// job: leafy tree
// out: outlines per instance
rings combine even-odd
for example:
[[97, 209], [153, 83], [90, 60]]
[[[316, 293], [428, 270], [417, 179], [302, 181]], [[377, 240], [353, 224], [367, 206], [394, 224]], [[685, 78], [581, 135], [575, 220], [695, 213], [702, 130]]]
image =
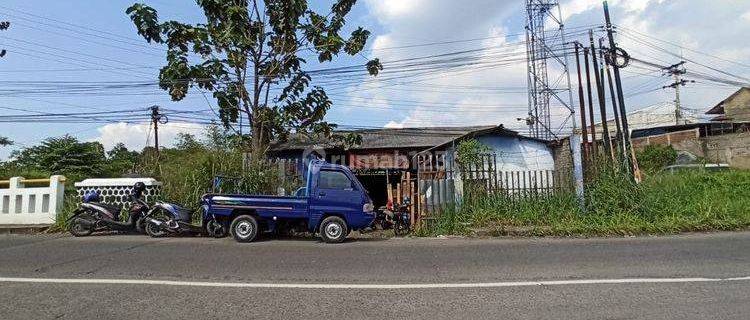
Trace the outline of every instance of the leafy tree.
[[[0, 21], [0, 31], [2, 31], [7, 30], [10, 26], [10, 22], [6, 21]], [[4, 49], [0, 49], [0, 58], [5, 56], [6, 54], [6, 50]]]
[[216, 125], [209, 125], [203, 135], [203, 139], [201, 139], [202, 144], [207, 148], [211, 150], [231, 151], [232, 150], [241, 149], [241, 137], [229, 129]]
[[140, 158], [140, 154], [137, 152], [128, 150], [126, 146], [122, 143], [117, 143], [111, 150], [107, 152], [107, 163], [105, 171], [108, 176], [117, 177], [133, 171]]
[[471, 170], [483, 166], [482, 156], [490, 152], [490, 148], [474, 138], [465, 140], [459, 142], [456, 149], [455, 155], [456, 159], [455, 160], [461, 173], [465, 175], [462, 180], [464, 184], [464, 199], [465, 203], [470, 204], [479, 199], [480, 195], [485, 194], [486, 191], [482, 189], [482, 182], [471, 177], [468, 173]]
[[204, 149], [204, 147], [198, 139], [194, 135], [186, 133], [179, 133], [174, 144], [174, 147], [179, 150], [188, 151], [198, 151]]
[[13, 141], [12, 141], [6, 137], [4, 137], [0, 136], [0, 146], [8, 146], [13, 145]]
[[467, 139], [459, 142], [456, 152], [456, 161], [461, 171], [470, 170], [472, 167], [481, 166], [482, 162], [482, 156], [490, 152], [490, 148], [479, 141], [475, 139]]
[[[183, 100], [191, 86], [211, 92], [220, 109], [219, 114], [222, 122], [227, 127], [236, 122], [241, 112], [251, 123], [251, 151], [258, 155], [264, 154], [269, 143], [273, 139], [286, 140], [290, 133], [331, 136], [335, 126], [322, 120], [333, 103], [321, 87], [310, 87], [311, 76], [301, 68], [307, 62], [298, 55], [307, 50], [313, 52], [321, 63], [331, 61], [342, 52], [351, 55], [360, 53], [371, 33], [360, 26], [345, 39], [342, 35], [345, 19], [357, 0], [335, 0], [330, 13], [323, 15], [310, 9], [306, 0], [195, 0], [206, 16], [206, 23], [190, 24], [174, 21], [160, 22], [156, 10], [146, 4], [136, 3], [126, 10], [141, 36], [150, 43], [166, 44], [167, 48], [166, 64], [159, 72], [160, 87], [168, 92], [175, 101]], [[383, 68], [376, 58], [363, 66], [374, 76]], [[271, 86], [282, 88], [278, 93], [271, 93]], [[356, 138], [348, 137], [347, 142]]]
[[45, 140], [39, 145], [26, 148], [19, 151], [14, 151], [11, 156], [18, 167], [34, 170], [46, 171], [52, 174], [62, 174], [86, 177], [96, 177], [101, 176], [104, 172], [104, 166], [106, 162], [105, 154], [103, 146], [97, 142], [80, 142], [74, 137], [68, 135], [57, 138], [49, 138]]

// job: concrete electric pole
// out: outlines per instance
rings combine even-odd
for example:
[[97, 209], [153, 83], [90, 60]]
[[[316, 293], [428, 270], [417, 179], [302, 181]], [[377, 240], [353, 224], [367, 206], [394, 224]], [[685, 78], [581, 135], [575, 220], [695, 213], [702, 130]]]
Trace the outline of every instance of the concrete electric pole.
[[661, 87], [664, 89], [671, 88], [675, 89], [675, 124], [678, 125], [682, 124], [686, 124], [683, 114], [681, 105], [680, 92], [680, 87], [690, 83], [696, 82], [692, 80], [684, 80], [680, 77], [685, 74], [686, 70], [684, 67], [685, 61], [681, 61], [681, 62], [670, 66], [665, 68], [666, 73], [674, 77], [674, 83], [667, 86]]
[[154, 143], [155, 151], [158, 156], [160, 151], [159, 152], [158, 127], [159, 123], [165, 124], [169, 121], [166, 116], [160, 113], [159, 106], [151, 106], [151, 119], [153, 124], [154, 132], [154, 137], [155, 145]]

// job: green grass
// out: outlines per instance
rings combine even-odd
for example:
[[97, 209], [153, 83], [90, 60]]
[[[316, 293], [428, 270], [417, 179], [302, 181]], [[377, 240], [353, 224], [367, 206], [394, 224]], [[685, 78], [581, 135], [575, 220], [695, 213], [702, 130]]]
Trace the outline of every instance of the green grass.
[[512, 199], [504, 195], [493, 195], [478, 197], [472, 201], [465, 203], [459, 208], [447, 208], [441, 216], [416, 234], [423, 235], [452, 234], [471, 234], [473, 230], [480, 229], [491, 235], [558, 236], [602, 236], [656, 234], [668, 234], [695, 231], [734, 230], [750, 227], [750, 171], [728, 171], [715, 173], [705, 172], [684, 172], [676, 174], [655, 174], [640, 184], [631, 183], [625, 176], [610, 172], [602, 174], [586, 188], [586, 202], [584, 211], [572, 193], [539, 198]]

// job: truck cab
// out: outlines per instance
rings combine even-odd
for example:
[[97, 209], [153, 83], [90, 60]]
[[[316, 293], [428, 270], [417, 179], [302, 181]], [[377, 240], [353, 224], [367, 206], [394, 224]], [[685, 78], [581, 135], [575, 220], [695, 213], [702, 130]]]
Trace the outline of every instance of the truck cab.
[[203, 196], [202, 201], [204, 213], [204, 221], [215, 219], [229, 225], [229, 231], [238, 242], [252, 242], [260, 233], [301, 227], [312, 233], [317, 233], [325, 242], [334, 243], [343, 242], [351, 230], [359, 230], [370, 226], [375, 217], [374, 207], [367, 192], [351, 171], [345, 166], [330, 164], [320, 160], [312, 160], [307, 167], [305, 186], [290, 196], [247, 195], [227, 194], [208, 194]]

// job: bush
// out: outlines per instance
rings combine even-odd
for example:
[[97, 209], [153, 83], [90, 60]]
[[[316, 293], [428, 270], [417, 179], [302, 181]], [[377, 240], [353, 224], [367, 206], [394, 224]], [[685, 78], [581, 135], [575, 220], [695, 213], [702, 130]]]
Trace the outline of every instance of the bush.
[[639, 151], [636, 155], [640, 169], [648, 174], [652, 174], [667, 166], [674, 164], [677, 158], [677, 153], [672, 146], [654, 145], [648, 145], [643, 150]]

